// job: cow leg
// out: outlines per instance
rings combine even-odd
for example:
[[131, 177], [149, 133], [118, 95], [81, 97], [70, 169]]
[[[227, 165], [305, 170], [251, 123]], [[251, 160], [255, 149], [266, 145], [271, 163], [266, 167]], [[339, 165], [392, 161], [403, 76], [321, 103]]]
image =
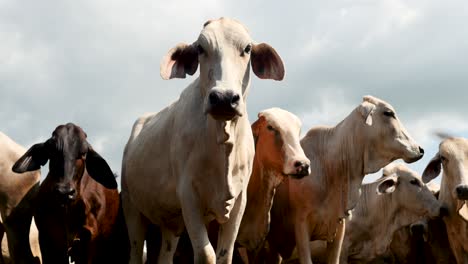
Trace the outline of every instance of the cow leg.
[[216, 263], [216, 256], [213, 248], [210, 243], [206, 227], [204, 223], [204, 219], [199, 200], [194, 194], [194, 191], [190, 188], [184, 188], [184, 190], [180, 190], [179, 194], [179, 198], [181, 202], [182, 213], [187, 232], [188, 232], [193, 247], [194, 255], [194, 263], [203, 263], [212, 264]]
[[343, 243], [345, 232], [345, 219], [341, 219], [338, 224], [337, 231], [335, 237], [335, 238], [331, 244], [327, 245], [328, 250], [327, 251], [329, 252], [328, 257], [328, 263], [331, 264], [338, 264], [340, 259], [341, 248]]
[[[3, 223], [0, 223], [0, 246], [1, 244], [1, 243], [4, 237], [5, 231], [5, 229]], [[3, 255], [4, 254], [0, 254], [0, 264], [4, 264], [5, 262]]]
[[308, 221], [302, 220], [296, 221], [295, 230], [295, 235], [297, 251], [299, 256], [300, 263], [303, 264], [312, 264], [311, 255], [310, 245], [309, 240], [310, 242], [310, 236], [308, 231], [307, 222]]
[[130, 200], [130, 197], [124, 192], [122, 192], [122, 205], [126, 223], [127, 225], [129, 241], [130, 241], [130, 257], [129, 264], [142, 264], [143, 258], [143, 251], [145, 236], [148, 224], [148, 220], [137, 210]]
[[230, 217], [228, 221], [220, 226], [218, 237], [217, 250], [217, 263], [228, 264], [232, 262], [233, 252], [234, 248], [234, 244], [236, 239], [246, 204], [246, 192], [242, 192], [238, 197], [236, 201], [230, 214]]
[[161, 248], [160, 251], [158, 259], [158, 263], [166, 263], [170, 264], [173, 263], [173, 259], [175, 251], [176, 251], [179, 238], [179, 237], [175, 236], [173, 232], [172, 232], [166, 228], [161, 228], [162, 238]]

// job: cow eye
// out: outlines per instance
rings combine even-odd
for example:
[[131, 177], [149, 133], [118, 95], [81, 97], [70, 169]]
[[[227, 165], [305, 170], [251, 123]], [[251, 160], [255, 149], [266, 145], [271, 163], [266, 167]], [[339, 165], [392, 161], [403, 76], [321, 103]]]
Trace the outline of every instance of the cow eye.
[[203, 54], [205, 52], [203, 48], [199, 43], [197, 46], [197, 51], [199, 55]]
[[252, 49], [252, 45], [250, 44], [248, 44], [244, 49], [244, 54], [250, 54], [250, 53]]
[[446, 157], [442, 156], [440, 156], [441, 161], [443, 162], [447, 162], [448, 161]]
[[418, 186], [420, 186], [420, 184], [418, 180], [414, 179], [412, 179], [411, 181], [410, 179], [410, 184]]
[[276, 130], [270, 125], [268, 125], [267, 128], [268, 130], [272, 131]]
[[395, 113], [393, 111], [387, 110], [386, 112], [385, 110], [383, 114], [388, 117], [392, 117], [395, 118]]

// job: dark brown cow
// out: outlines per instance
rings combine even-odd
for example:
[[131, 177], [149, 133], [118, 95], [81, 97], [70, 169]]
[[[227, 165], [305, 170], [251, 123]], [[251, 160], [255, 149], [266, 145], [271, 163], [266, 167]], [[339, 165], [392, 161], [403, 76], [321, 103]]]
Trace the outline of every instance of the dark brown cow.
[[50, 138], [45, 142], [33, 145], [13, 166], [13, 171], [20, 173], [35, 170], [49, 162], [49, 173], [41, 185], [36, 202], [35, 218], [39, 232], [39, 238], [42, 255], [43, 263], [69, 263], [69, 256], [77, 263], [124, 263], [129, 261], [119, 254], [126, 252], [114, 244], [119, 240], [115, 237], [119, 227], [119, 197], [116, 180], [106, 161], [95, 151], [87, 141], [85, 132], [79, 127], [71, 123], [57, 127]]

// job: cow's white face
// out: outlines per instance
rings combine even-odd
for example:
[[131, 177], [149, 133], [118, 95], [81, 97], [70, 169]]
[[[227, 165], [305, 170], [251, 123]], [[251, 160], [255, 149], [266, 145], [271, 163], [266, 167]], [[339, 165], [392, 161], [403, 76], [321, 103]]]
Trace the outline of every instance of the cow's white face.
[[366, 133], [370, 140], [371, 148], [373, 153], [369, 153], [370, 160], [374, 164], [369, 164], [367, 173], [372, 173], [394, 160], [401, 158], [408, 163], [415, 162], [423, 157], [424, 151], [411, 137], [399, 119], [393, 107], [389, 104], [377, 98], [366, 96], [364, 101], [358, 109], [361, 113], [367, 125]]
[[235, 20], [223, 18], [206, 22], [197, 40], [192, 45], [180, 44], [170, 51], [161, 64], [161, 74], [164, 79], [177, 78], [184, 78], [186, 73], [192, 75], [200, 64], [200, 87], [203, 98], [203, 112], [210, 115], [217, 120], [230, 120], [236, 117], [246, 114], [245, 100], [250, 81], [250, 65], [252, 65], [253, 71], [259, 78], [266, 79], [282, 80], [284, 76], [284, 68], [282, 60], [273, 48], [266, 44], [254, 44], [246, 28]]
[[423, 181], [428, 182], [439, 175], [443, 166], [444, 174], [444, 181], [451, 197], [456, 203], [454, 209], [457, 210], [461, 217], [468, 221], [468, 207], [466, 203], [468, 199], [468, 140], [461, 138], [447, 138], [439, 146], [439, 151], [432, 159], [427, 166], [423, 174]]
[[396, 203], [396, 206], [405, 210], [415, 216], [419, 216], [438, 217], [446, 209], [442, 209], [440, 203], [435, 196], [423, 182], [417, 174], [417, 173], [411, 170], [402, 164], [393, 164], [384, 168], [383, 175], [386, 179], [378, 187], [378, 193], [392, 193], [392, 201]]

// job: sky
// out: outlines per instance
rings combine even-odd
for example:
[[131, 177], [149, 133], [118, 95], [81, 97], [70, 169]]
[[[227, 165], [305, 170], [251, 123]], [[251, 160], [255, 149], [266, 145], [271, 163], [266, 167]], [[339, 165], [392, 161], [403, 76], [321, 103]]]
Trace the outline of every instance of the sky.
[[150, 0], [133, 1], [127, 0], [40, 1], [0, 0], [0, 130], [27, 148], [48, 138], [57, 125], [72, 122], [81, 126], [88, 135], [88, 141], [108, 162], [113, 170], [120, 174], [122, 152], [136, 118], [146, 112], [157, 112], [178, 98], [180, 92], [197, 77], [165, 81], [161, 79], [159, 72], [160, 61], [170, 48], [181, 42], [191, 43], [195, 41], [205, 21], [223, 16], [237, 19], [245, 25], [256, 42], [266, 42], [275, 48], [285, 62], [286, 76], [282, 82], [261, 80], [252, 75], [251, 89], [247, 102], [250, 121], [255, 121], [258, 111], [275, 106], [283, 108], [299, 116], [303, 122], [303, 133], [318, 124], [334, 125], [344, 118], [361, 102], [364, 95], [374, 95], [392, 104], [407, 130], [426, 151], [425, 158], [409, 166], [420, 173], [437, 150], [440, 139], [434, 136], [435, 131], [444, 131], [456, 136], [468, 136], [467, 104], [468, 92], [468, 27], [466, 21], [468, 14], [468, 2], [463, 0], [431, 1], [372, 0], [318, 1], [284, 1]]

